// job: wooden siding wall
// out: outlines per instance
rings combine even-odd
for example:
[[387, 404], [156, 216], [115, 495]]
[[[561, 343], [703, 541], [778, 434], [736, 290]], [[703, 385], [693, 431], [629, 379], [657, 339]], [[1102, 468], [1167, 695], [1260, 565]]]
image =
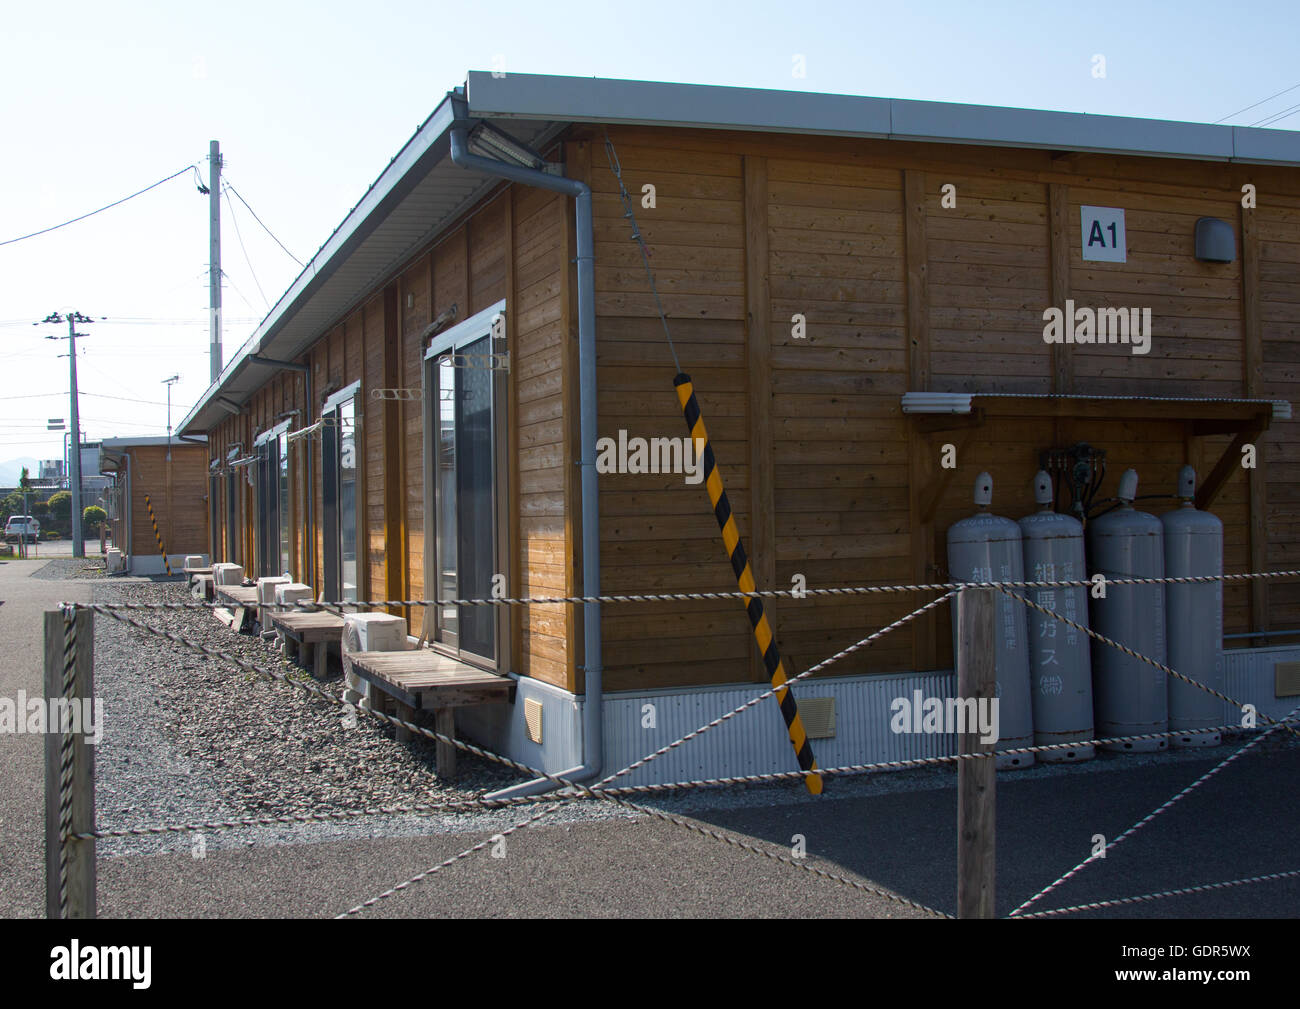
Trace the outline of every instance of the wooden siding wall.
[[[944, 579], [946, 528], [969, 513], [974, 475], [987, 468], [995, 478], [995, 512], [1015, 518], [1033, 510], [1030, 486], [1042, 449], [1085, 441], [1108, 451], [1108, 477], [1098, 496], [1110, 496], [1123, 469], [1137, 467], [1143, 493], [1169, 493], [1185, 460], [1205, 477], [1231, 438], [1190, 438], [1182, 421], [1035, 421], [1002, 417], [972, 430], [922, 437], [901, 412], [900, 395], [907, 390], [1300, 399], [1295, 341], [1300, 323], [1300, 187], [1284, 170], [1039, 152], [621, 128], [613, 136], [685, 372], [691, 374], [758, 585], [788, 588], [799, 573], [814, 587]], [[596, 205], [600, 436], [680, 437], [684, 430], [671, 385], [673, 369], [611, 173], [601, 159], [591, 173]], [[674, 476], [601, 476], [602, 588], [606, 593], [734, 588], [704, 489]], [[760, 678], [741, 607], [731, 604], [607, 608], [603, 620], [607, 689], [647, 688]], [[1284, 423], [1262, 440], [1255, 496], [1263, 509], [1251, 529], [1251, 475], [1238, 467], [1211, 507], [1225, 522], [1225, 566], [1230, 573], [1300, 561], [1300, 452]], [[893, 596], [848, 602], [781, 602], [776, 623], [782, 650], [796, 673], [913, 608], [922, 600]], [[1068, 298], [1083, 307], [1150, 307], [1154, 334], [1149, 355], [1133, 355], [1129, 346], [1052, 348], [1043, 342], [1043, 310]], [[834, 674], [942, 668], [952, 661], [945, 610], [835, 665]], [[1125, 208], [1128, 262], [1084, 264], [1080, 249], [1080, 204]], [[1273, 586], [1271, 612], [1243, 586], [1225, 593], [1227, 632], [1300, 621], [1300, 590]], [[1202, 264], [1193, 257], [1193, 225], [1204, 215], [1238, 224], [1242, 255], [1232, 264]], [[939, 449], [949, 440], [958, 447], [958, 469], [934, 501], [922, 501], [920, 489], [935, 486]], [[1258, 212], [1239, 208], [1245, 181], [1263, 192]], [[645, 183], [656, 186], [656, 208], [638, 205]], [[941, 185], [956, 186], [956, 207], [941, 206]], [[1248, 269], [1259, 272], [1257, 307], [1250, 304]], [[791, 332], [795, 314], [806, 317], [806, 339]], [[1250, 378], [1250, 354], [1263, 357], [1262, 376]], [[1251, 318], [1262, 336], [1262, 348], [1251, 351]], [[1157, 514], [1172, 502], [1143, 502]]]
[[[1257, 276], [1258, 292], [1257, 304], [1248, 299], [1244, 316], [1248, 333], [1261, 344], [1258, 369], [1246, 377], [1257, 384], [1258, 396], [1286, 399], [1300, 410], [1300, 198], [1293, 185], [1290, 192], [1272, 192], [1261, 185], [1258, 210], [1241, 210], [1247, 255], [1242, 262]], [[1259, 450], [1261, 465], [1253, 488], [1267, 496], [1267, 516], [1258, 518], [1256, 535], [1266, 541], [1266, 566], [1278, 569], [1300, 568], [1300, 439], [1294, 438], [1292, 425], [1282, 425], [1267, 433]], [[1280, 582], [1266, 587], [1267, 613], [1275, 629], [1300, 629], [1300, 582]]]
[[[230, 446], [241, 441], [240, 456], [251, 454], [253, 439], [293, 409], [292, 429], [315, 423], [327, 395], [360, 380], [357, 410], [361, 464], [360, 594], [366, 598], [422, 598], [433, 593], [424, 580], [423, 414], [419, 399], [375, 400], [374, 389], [421, 389], [423, 354], [420, 337], [431, 321], [455, 305], [457, 322], [506, 299], [508, 338], [512, 359], [506, 415], [511, 448], [509, 480], [500, 504], [508, 510], [514, 552], [508, 557], [509, 581], [524, 594], [563, 594], [574, 590], [565, 514], [573, 514], [565, 483], [564, 399], [566, 315], [572, 292], [563, 267], [565, 201], [556, 195], [506, 187], [436, 244], [412, 259], [392, 280], [325, 334], [299, 360], [311, 368], [313, 401], [307, 404], [302, 376], [288, 370], [274, 376], [250, 399], [243, 414], [223, 420], [211, 434], [211, 456], [224, 462]], [[570, 689], [576, 685], [567, 608], [555, 605], [513, 612], [511, 669]], [[315, 437], [291, 442], [294, 574], [320, 591], [323, 581], [321, 441]], [[240, 542], [226, 544], [224, 524], [218, 534], [220, 552], [256, 575], [252, 546], [253, 490], [242, 468], [235, 507], [240, 517]], [[412, 634], [422, 634], [425, 609], [405, 610]], [[314, 496], [315, 530], [307, 530], [306, 494]], [[306, 570], [307, 536], [315, 537], [314, 564]], [[312, 452], [312, 488], [306, 487], [306, 452]]]
[[[1252, 396], [1300, 401], [1300, 186], [1286, 169], [952, 146], [624, 128], [612, 132], [682, 364], [693, 379], [726, 487], [759, 587], [787, 588], [801, 574], [810, 588], [944, 579], [946, 528], [970, 512], [970, 486], [980, 469], [995, 476], [995, 512], [1017, 518], [1033, 509], [1028, 489], [1042, 449], [1085, 441], [1108, 451], [1107, 497], [1124, 468], [1138, 468], [1142, 494], [1167, 492], [1184, 460], [1206, 476], [1230, 437], [1191, 438], [1180, 420], [1033, 421], [1008, 417], [927, 435], [900, 411], [905, 390], [1122, 395]], [[509, 344], [509, 590], [527, 595], [581, 592], [576, 298], [571, 200], [530, 188], [500, 189], [327, 333], [300, 359], [312, 368], [313, 402], [306, 403], [301, 375], [283, 371], [210, 435], [214, 459], [238, 441], [244, 456], [277, 415], [297, 408], [294, 428], [316, 421], [325, 394], [360, 379], [364, 595], [426, 597], [421, 404], [371, 399], [374, 388], [421, 388], [423, 329], [455, 304], [459, 320], [506, 298]], [[599, 436], [685, 437], [672, 382], [675, 371], [597, 134], [578, 127], [563, 146], [568, 175], [590, 181], [595, 203]], [[728, 590], [736, 586], [703, 487], [677, 474], [601, 475], [602, 591]], [[607, 690], [644, 689], [763, 678], [742, 608], [734, 602], [606, 607], [602, 619]], [[1260, 469], [1233, 473], [1211, 508], [1225, 523], [1228, 571], [1300, 565], [1300, 445], [1282, 422], [1260, 440]], [[782, 603], [771, 608], [787, 665], [796, 673], [915, 607], [921, 599], [902, 596]], [[511, 612], [512, 670], [581, 691], [581, 612], [537, 605]], [[1042, 341], [1042, 310], [1070, 298], [1089, 307], [1150, 307], [1154, 332], [1149, 355], [1134, 355], [1127, 346], [1051, 348]], [[943, 668], [951, 661], [948, 612], [944, 608], [832, 667], [835, 675]], [[1300, 586], [1232, 586], [1225, 594], [1227, 631], [1300, 626]], [[1127, 264], [1083, 263], [1078, 214], [1082, 203], [1126, 209]], [[1233, 221], [1240, 237], [1237, 262], [1205, 265], [1193, 259], [1193, 225], [1203, 215]], [[304, 449], [311, 444], [317, 524], [312, 584], [321, 584], [319, 439], [295, 445], [295, 560], [305, 560]], [[252, 493], [241, 470], [238, 543], [217, 532], [221, 553], [251, 566]], [[937, 454], [946, 441], [957, 445], [959, 466], [945, 483]], [[1240, 208], [1242, 183], [1258, 185], [1259, 210]], [[656, 186], [656, 208], [639, 206], [644, 183]], [[955, 186], [956, 207], [941, 206], [943, 185]], [[793, 316], [805, 317], [806, 336], [793, 332]], [[408, 614], [418, 635], [424, 611]]]
[[148, 445], [129, 448], [131, 495], [131, 549], [136, 556], [157, 556], [159, 551], [144, 497], [148, 493], [167, 554], [208, 553], [207, 451], [203, 446], [174, 444], [171, 449], [171, 462], [167, 461], [168, 447]]

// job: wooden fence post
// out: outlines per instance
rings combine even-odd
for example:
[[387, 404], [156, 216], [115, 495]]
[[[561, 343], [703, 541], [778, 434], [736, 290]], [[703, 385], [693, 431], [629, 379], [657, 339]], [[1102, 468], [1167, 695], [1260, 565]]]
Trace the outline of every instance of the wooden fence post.
[[[93, 703], [93, 611], [78, 608], [70, 621], [60, 609], [44, 613], [44, 680], [47, 720], [45, 740], [45, 836], [47, 892], [47, 918], [95, 918], [97, 910], [95, 840], [70, 840], [63, 844], [64, 831], [72, 833], [94, 830], [94, 747], [88, 741], [90, 707]], [[62, 727], [79, 730], [70, 735], [66, 752]], [[72, 651], [66, 651], [68, 628], [73, 629]], [[65, 699], [65, 673], [70, 674], [72, 680]], [[64, 760], [70, 765], [65, 785]], [[75, 719], [71, 717], [73, 704], [79, 709]]]
[[[958, 918], [993, 918], [995, 907], [995, 865], [996, 759], [993, 755], [997, 742], [981, 743], [977, 717], [973, 726], [968, 711], [967, 732], [958, 735], [958, 753], [989, 753], [987, 758], [961, 760], [958, 765]], [[995, 637], [996, 589], [962, 588], [957, 597], [958, 623], [957, 698], [975, 698], [977, 708], [996, 701]]]

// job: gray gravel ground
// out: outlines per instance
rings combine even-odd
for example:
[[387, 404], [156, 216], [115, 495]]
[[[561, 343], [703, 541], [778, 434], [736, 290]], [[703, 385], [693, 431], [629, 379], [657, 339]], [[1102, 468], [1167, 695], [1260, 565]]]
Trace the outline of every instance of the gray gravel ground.
[[105, 558], [97, 556], [88, 556], [84, 558], [55, 557], [32, 573], [32, 577], [50, 580], [89, 579], [107, 579]]
[[[349, 728], [341, 710], [283, 683], [269, 682], [228, 661], [215, 660], [101, 614], [96, 619], [96, 693], [105, 699], [105, 732], [97, 754], [97, 804], [103, 829], [269, 815], [317, 813], [338, 809], [471, 798], [521, 779], [510, 769], [462, 753], [455, 782], [444, 782], [435, 775], [435, 746], [422, 739], [398, 744], [391, 730], [362, 717]], [[250, 635], [235, 635], [205, 610], [147, 610], [130, 614], [143, 622], [303, 681], [310, 674], [282, 658], [273, 645]], [[263, 827], [208, 833], [209, 848], [437, 830], [427, 817], [404, 816], [339, 823]], [[181, 602], [190, 599], [183, 586], [173, 583], [112, 582], [95, 586], [95, 602]], [[189, 837], [163, 835], [101, 841], [101, 855], [188, 849]], [[337, 693], [338, 679], [325, 686]]]

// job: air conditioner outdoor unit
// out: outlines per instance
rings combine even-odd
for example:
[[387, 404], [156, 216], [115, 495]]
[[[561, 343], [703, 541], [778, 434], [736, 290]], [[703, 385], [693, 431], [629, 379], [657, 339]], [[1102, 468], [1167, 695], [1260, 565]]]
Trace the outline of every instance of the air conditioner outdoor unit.
[[372, 613], [344, 614], [344, 623], [341, 652], [345, 676], [344, 698], [351, 703], [359, 703], [368, 707], [370, 696], [370, 684], [353, 671], [350, 653], [374, 651], [402, 651], [407, 649], [407, 627], [405, 619], [388, 614]]

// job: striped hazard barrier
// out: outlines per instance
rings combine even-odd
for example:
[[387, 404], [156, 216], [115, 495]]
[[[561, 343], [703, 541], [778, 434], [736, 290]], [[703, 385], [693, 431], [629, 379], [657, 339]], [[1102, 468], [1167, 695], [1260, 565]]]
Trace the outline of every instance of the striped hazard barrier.
[[165, 569], [168, 576], [173, 574], [167, 557], [167, 553], [159, 529], [149, 495], [145, 493], [144, 498], [159, 550], [162, 555]]
[[[690, 377], [683, 373], [676, 376], [674, 385], [692, 439], [698, 451], [702, 452], [705, 485], [741, 592], [754, 592], [756, 588], [752, 573], [717, 466]], [[771, 627], [760, 598], [752, 597], [747, 600], [746, 607], [755, 637], [788, 730], [790, 740], [802, 771], [816, 771], [817, 765], [792, 692], [783, 686], [788, 680]], [[808, 791], [815, 796], [823, 791], [822, 775], [810, 774], [803, 778]]]

